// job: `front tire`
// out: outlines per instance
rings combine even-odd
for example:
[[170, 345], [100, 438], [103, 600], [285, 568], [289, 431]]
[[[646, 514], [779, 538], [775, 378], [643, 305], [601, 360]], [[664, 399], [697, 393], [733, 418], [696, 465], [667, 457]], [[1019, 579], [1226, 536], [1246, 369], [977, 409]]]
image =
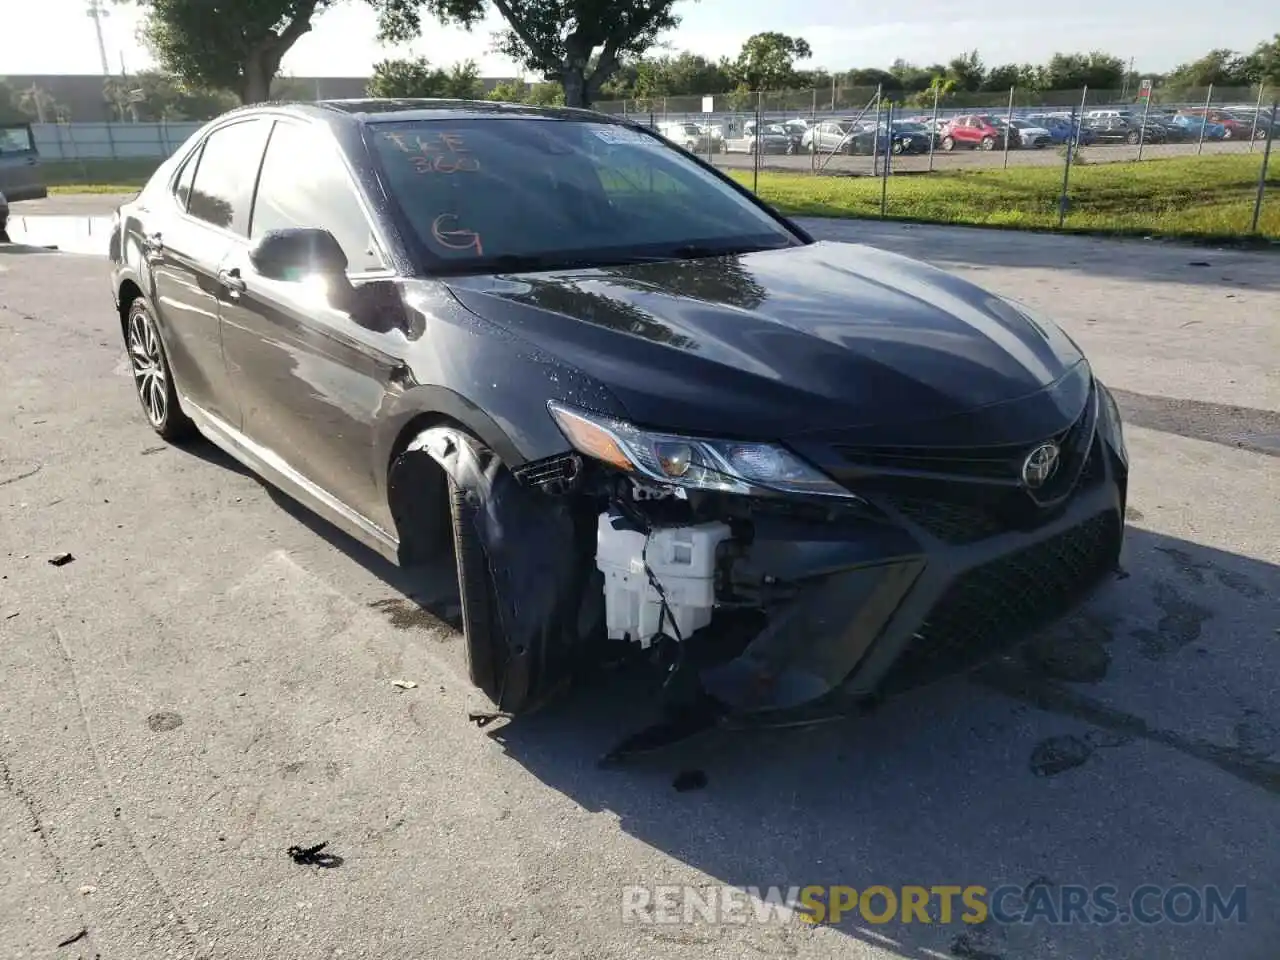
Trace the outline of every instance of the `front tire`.
[[467, 669], [473, 683], [505, 708], [499, 701], [502, 694], [500, 686], [506, 664], [499, 664], [499, 651], [506, 650], [506, 638], [502, 627], [497, 595], [487, 558], [475, 526], [478, 507], [472, 503], [465, 491], [450, 478], [448, 482], [449, 502], [462, 617]]
[[988, 136], [982, 139], [980, 147], [984, 151], [992, 151], [995, 147], [995, 138]]
[[956, 143], [952, 137], [948, 136], [942, 138], [940, 146], [944, 152], [951, 152], [955, 149]]
[[125, 339], [136, 391], [148, 421], [157, 434], [168, 442], [177, 443], [190, 438], [197, 432], [193, 423], [181, 409], [174, 381], [162, 340], [151, 309], [145, 300], [139, 296], [130, 306], [126, 324]]

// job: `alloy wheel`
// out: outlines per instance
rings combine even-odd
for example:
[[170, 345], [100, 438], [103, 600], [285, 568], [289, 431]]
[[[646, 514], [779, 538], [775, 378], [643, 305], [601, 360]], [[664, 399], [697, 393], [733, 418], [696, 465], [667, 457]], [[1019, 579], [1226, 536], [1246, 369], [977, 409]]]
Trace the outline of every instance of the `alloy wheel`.
[[154, 427], [163, 427], [168, 417], [168, 381], [163, 353], [158, 334], [149, 316], [145, 311], [136, 310], [130, 315], [128, 344], [131, 366], [138, 394], [148, 418]]

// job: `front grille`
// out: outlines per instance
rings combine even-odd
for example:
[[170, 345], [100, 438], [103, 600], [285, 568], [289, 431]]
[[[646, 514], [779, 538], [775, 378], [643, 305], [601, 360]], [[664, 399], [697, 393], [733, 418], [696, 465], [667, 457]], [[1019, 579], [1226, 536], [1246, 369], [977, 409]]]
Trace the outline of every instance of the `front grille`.
[[962, 503], [938, 501], [898, 496], [891, 496], [886, 499], [897, 511], [945, 543], [959, 545], [976, 542], [1008, 529], [1009, 524], [1003, 521], [990, 510], [981, 506]]
[[1116, 512], [1108, 511], [1064, 532], [961, 574], [937, 603], [886, 678], [885, 689], [900, 691], [969, 668], [1066, 612], [1115, 566], [1123, 526]]

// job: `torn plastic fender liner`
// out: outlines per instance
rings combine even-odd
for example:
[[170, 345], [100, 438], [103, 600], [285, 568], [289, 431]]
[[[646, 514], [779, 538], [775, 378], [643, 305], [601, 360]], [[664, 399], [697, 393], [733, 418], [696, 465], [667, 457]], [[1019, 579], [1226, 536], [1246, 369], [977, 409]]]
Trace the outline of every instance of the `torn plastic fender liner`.
[[[442, 426], [427, 429], [412, 440], [399, 460], [419, 454], [429, 455], [465, 495], [474, 531], [487, 564], [492, 588], [487, 597], [496, 607], [500, 630], [493, 635], [465, 637], [467, 644], [489, 644], [488, 650], [470, 649], [472, 680], [492, 698], [502, 712], [515, 713], [534, 705], [568, 676], [571, 654], [578, 636], [583, 593], [594, 570], [589, 556], [583, 557], [569, 501], [521, 485], [495, 454], [478, 441], [456, 429]], [[470, 602], [464, 590], [463, 604]]]

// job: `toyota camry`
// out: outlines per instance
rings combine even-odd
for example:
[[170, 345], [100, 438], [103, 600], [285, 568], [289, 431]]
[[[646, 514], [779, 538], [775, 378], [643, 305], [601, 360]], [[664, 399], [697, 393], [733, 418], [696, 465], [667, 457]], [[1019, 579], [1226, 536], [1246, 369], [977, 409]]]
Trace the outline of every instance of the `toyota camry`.
[[160, 436], [177, 444], [198, 433], [392, 562], [412, 567], [454, 551], [470, 677], [507, 715], [533, 708], [601, 662], [657, 665], [669, 705], [699, 704], [717, 717], [782, 717], [851, 702], [958, 669], [1064, 613], [1119, 568], [1128, 464], [1118, 407], [1077, 346], [1052, 320], [942, 270], [866, 245], [820, 242], [712, 167], [640, 126], [588, 111], [473, 102], [370, 100], [242, 108], [213, 121], [192, 137], [116, 215], [111, 241], [112, 292], [144, 417]]

